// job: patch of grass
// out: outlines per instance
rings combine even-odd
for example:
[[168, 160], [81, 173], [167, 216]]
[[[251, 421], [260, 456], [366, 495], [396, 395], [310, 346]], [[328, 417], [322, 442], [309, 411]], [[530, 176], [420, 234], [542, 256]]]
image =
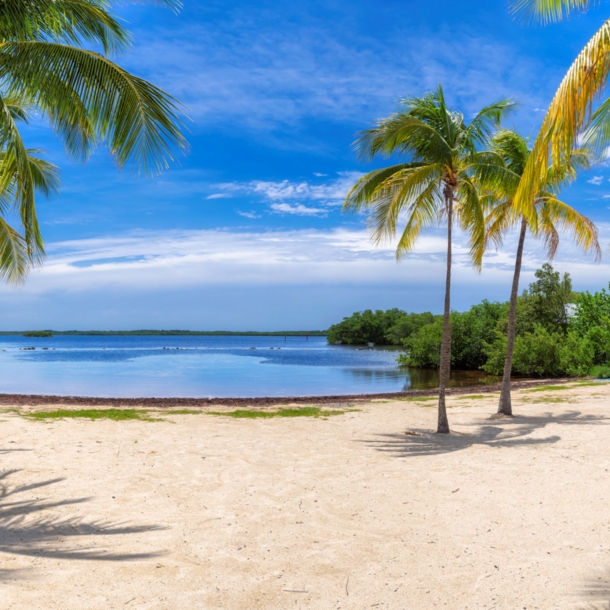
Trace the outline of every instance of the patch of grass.
[[325, 417], [344, 414], [347, 411], [341, 410], [324, 410], [318, 407], [303, 407], [301, 408], [286, 408], [273, 411], [246, 410], [242, 409], [228, 412], [208, 412], [209, 414], [217, 416], [223, 416], [237, 418], [255, 419], [260, 418], [265, 419], [283, 417], [283, 418], [306, 417]]
[[575, 385], [574, 384], [570, 385], [557, 385], [539, 386], [531, 389], [523, 390], [526, 392], [534, 392], [553, 391], [558, 390], [560, 391], [574, 389]]
[[577, 383], [573, 386], [576, 387], [585, 387], [589, 386], [589, 387], [593, 386], [600, 387], [600, 385], [604, 385], [598, 382], [590, 381], [585, 381]]
[[194, 415], [197, 414], [202, 414], [203, 412], [199, 410], [180, 409], [176, 410], [172, 410], [156, 411], [162, 413], [169, 415], [173, 415], [192, 414]]
[[569, 400], [568, 398], [560, 397], [549, 397], [547, 398], [543, 398], [532, 400], [531, 402], [535, 404], [554, 403], [559, 403], [568, 402]]
[[108, 419], [116, 421], [132, 420], [155, 421], [159, 420], [149, 417], [147, 410], [125, 409], [117, 409], [111, 408], [109, 409], [87, 409], [75, 410], [61, 409], [53, 411], [41, 411], [24, 414], [24, 416], [32, 419], [39, 420], [74, 418], [83, 418], [92, 420], [103, 419]]
[[480, 399], [497, 398], [497, 393], [488, 393], [490, 394], [478, 395], [469, 395], [459, 396], [455, 397], [461, 400], [468, 400], [472, 399], [476, 400]]

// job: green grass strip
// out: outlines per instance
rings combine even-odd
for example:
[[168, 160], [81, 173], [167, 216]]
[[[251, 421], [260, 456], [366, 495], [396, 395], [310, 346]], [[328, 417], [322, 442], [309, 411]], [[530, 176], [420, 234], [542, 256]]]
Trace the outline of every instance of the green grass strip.
[[242, 409], [228, 412], [207, 412], [212, 415], [229, 417], [241, 419], [258, 419], [283, 418], [306, 417], [315, 417], [313, 418], [333, 416], [343, 414], [347, 411], [339, 410], [324, 410], [318, 407], [303, 407], [301, 408], [286, 408], [275, 411], [246, 410]]
[[148, 410], [124, 409], [111, 409], [87, 409], [75, 410], [61, 409], [53, 411], [41, 411], [24, 414], [24, 416], [32, 419], [39, 420], [74, 418], [83, 418], [93, 420], [104, 419], [108, 419], [116, 421], [133, 420], [156, 421], [147, 415]]

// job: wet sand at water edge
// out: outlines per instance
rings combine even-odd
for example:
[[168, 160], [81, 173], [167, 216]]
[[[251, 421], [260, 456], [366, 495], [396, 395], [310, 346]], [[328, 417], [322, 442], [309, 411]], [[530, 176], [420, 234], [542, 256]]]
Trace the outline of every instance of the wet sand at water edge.
[[29, 408], [0, 408], [0, 608], [7, 609], [83, 610], [88, 609], [215, 609], [238, 610], [307, 608], [316, 609], [550, 609], [610, 607], [610, 384], [571, 385], [569, 389], [528, 389], [515, 393], [515, 419], [489, 419], [497, 406], [497, 394], [452, 396], [449, 400], [452, 436], [435, 435], [435, 401], [379, 400], [367, 403], [328, 406], [346, 412], [326, 418], [237, 419], [206, 414], [149, 413], [162, 421], [121, 421], [74, 419], [39, 421], [22, 416]]

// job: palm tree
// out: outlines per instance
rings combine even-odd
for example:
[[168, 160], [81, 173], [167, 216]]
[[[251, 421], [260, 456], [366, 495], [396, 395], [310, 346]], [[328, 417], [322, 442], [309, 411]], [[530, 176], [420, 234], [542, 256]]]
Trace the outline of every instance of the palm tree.
[[[526, 217], [531, 226], [535, 227], [537, 219], [533, 202], [539, 190], [543, 187], [549, 160], [556, 167], [569, 166], [572, 152], [578, 142], [605, 152], [610, 142], [610, 99], [606, 99], [595, 109], [595, 103], [605, 89], [610, 71], [610, 20], [608, 18], [589, 41], [573, 63], [561, 83], [549, 107], [525, 168], [522, 180], [515, 196], [515, 204]], [[596, 0], [512, 0], [513, 13], [522, 14], [527, 18], [545, 23], [559, 21], [570, 16], [571, 12], [584, 11], [596, 4]]]
[[[57, 189], [57, 170], [31, 154], [23, 142], [19, 129], [19, 122], [26, 119], [28, 109], [40, 114], [48, 121], [64, 144], [68, 153], [76, 159], [86, 160], [98, 143], [106, 143], [119, 166], [133, 165], [145, 173], [157, 172], [168, 167], [175, 149], [186, 149], [178, 102], [157, 87], [131, 74], [110, 60], [109, 55], [125, 48], [130, 40], [128, 32], [110, 12], [111, 3], [107, 0], [4, 0], [0, 5], [0, 178], [1, 217], [12, 206], [18, 210], [23, 233], [22, 237], [3, 220], [0, 226], [0, 275], [10, 280], [23, 278], [29, 267], [39, 262], [44, 254], [43, 243], [36, 215], [34, 194], [37, 189], [49, 193]], [[158, 0], [157, 4], [165, 4], [177, 9], [176, 0]], [[82, 47], [87, 43], [103, 49], [103, 54]]]
[[[519, 282], [524, 244], [529, 225], [528, 219], [533, 215], [519, 213], [514, 204], [514, 196], [518, 189], [531, 153], [527, 140], [514, 131], [501, 129], [491, 139], [491, 149], [503, 162], [482, 168], [478, 179], [496, 191], [496, 197], [487, 218], [486, 242], [494, 242], [500, 246], [504, 233], [516, 225], [520, 227], [513, 280], [509, 306], [507, 348], [498, 411], [499, 415], [512, 416], [511, 391], [512, 364], [516, 331], [516, 312]], [[568, 232], [583, 251], [594, 250], [598, 259], [601, 254], [596, 227], [591, 221], [557, 198], [558, 191], [565, 182], [575, 177], [575, 168], [587, 166], [589, 157], [587, 151], [574, 151], [568, 168], [548, 167], [543, 186], [534, 199], [533, 211], [536, 221], [534, 236], [542, 238], [549, 259], [554, 258], [559, 242], [559, 231]]]
[[403, 100], [401, 111], [381, 121], [373, 128], [363, 132], [355, 143], [356, 150], [364, 157], [372, 158], [378, 155], [389, 157], [396, 153], [408, 156], [407, 162], [372, 171], [360, 179], [347, 195], [343, 210], [359, 211], [365, 208], [369, 210], [369, 221], [374, 241], [378, 243], [394, 236], [402, 216], [406, 216], [406, 223], [397, 246], [397, 260], [411, 251], [423, 229], [446, 218], [447, 226], [447, 257], [443, 328], [439, 374], [438, 433], [450, 433], [445, 402], [445, 394], [450, 372], [451, 352], [450, 299], [453, 224], [455, 215], [470, 238], [473, 255], [480, 250], [484, 240], [484, 217], [477, 187], [473, 178], [475, 166], [483, 162], [493, 165], [494, 157], [478, 151], [486, 145], [493, 129], [512, 106], [512, 102], [503, 100], [483, 108], [468, 125], [462, 114], [448, 109], [441, 86], [437, 90], [422, 97]]

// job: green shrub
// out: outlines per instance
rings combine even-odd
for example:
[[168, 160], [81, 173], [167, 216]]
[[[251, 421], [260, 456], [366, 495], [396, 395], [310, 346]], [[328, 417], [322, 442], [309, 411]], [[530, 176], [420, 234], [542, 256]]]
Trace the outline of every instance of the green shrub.
[[606, 364], [602, 365], [598, 365], [592, 368], [589, 374], [597, 379], [610, 379], [610, 364]]

